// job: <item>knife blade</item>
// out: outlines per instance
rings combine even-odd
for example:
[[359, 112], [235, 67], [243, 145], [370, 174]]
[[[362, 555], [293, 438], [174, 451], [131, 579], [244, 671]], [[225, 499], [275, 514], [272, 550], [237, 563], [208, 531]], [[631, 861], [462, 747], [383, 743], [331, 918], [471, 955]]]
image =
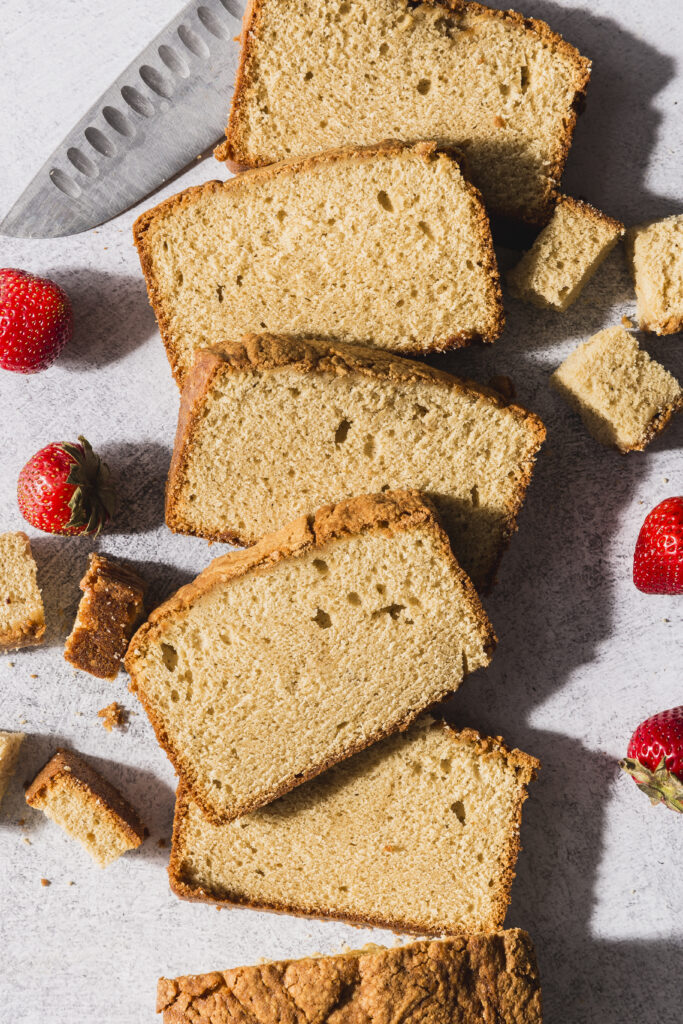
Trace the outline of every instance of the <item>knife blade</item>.
[[59, 145], [0, 224], [0, 233], [21, 237], [54, 237], [78, 233], [102, 223], [131, 207], [186, 167], [220, 138], [226, 121], [240, 50], [233, 38], [241, 32], [242, 0], [192, 0], [140, 54], [104, 93]]

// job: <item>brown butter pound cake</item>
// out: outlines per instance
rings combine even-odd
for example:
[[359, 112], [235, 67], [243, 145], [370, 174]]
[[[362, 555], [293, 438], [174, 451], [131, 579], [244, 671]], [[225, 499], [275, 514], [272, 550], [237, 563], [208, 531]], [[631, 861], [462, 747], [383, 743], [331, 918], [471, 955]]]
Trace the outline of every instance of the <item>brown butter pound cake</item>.
[[635, 450], [643, 450], [652, 439], [665, 428], [672, 416], [683, 408], [683, 392], [677, 380], [638, 346], [636, 338], [621, 327], [612, 327], [600, 332], [577, 348], [552, 375], [551, 384], [581, 416], [588, 431], [603, 444], [616, 447], [623, 453]]
[[627, 236], [627, 251], [637, 297], [637, 313], [640, 329], [660, 335], [669, 335], [683, 330], [683, 213], [666, 219], [631, 229]]
[[73, 838], [79, 841], [100, 867], [106, 867], [127, 851], [139, 847], [147, 833], [136, 812], [118, 791], [79, 755], [71, 751], [59, 750], [40, 772], [26, 792], [26, 800], [29, 805], [42, 811]]
[[146, 586], [143, 580], [131, 569], [97, 553], [91, 553], [88, 569], [80, 584], [83, 594], [72, 631], [66, 641], [64, 657], [73, 666], [100, 678], [114, 679], [118, 673], [131, 637], [143, 614], [143, 600]]
[[483, 738], [472, 729], [459, 732], [426, 716], [410, 727], [340, 764], [264, 808], [219, 827], [207, 821], [182, 784], [178, 793], [169, 874], [173, 890], [183, 898], [337, 919], [421, 934], [440, 934], [500, 927], [505, 917], [518, 853], [522, 804], [539, 765], [534, 758], [506, 747], [501, 739]]
[[0, 803], [1, 803], [16, 767], [21, 747], [25, 737], [23, 733], [0, 731]]
[[447, 349], [475, 341], [495, 341], [503, 326], [502, 299], [488, 221], [478, 192], [464, 178], [457, 160], [431, 142], [410, 146], [388, 143], [369, 148], [341, 150], [260, 169], [224, 182], [211, 182], [175, 196], [137, 218], [134, 234], [151, 301], [176, 379], [180, 384], [191, 367], [195, 349], [248, 332], [271, 331], [297, 337], [320, 337], [416, 354]]
[[362, 1024], [421, 1021], [427, 1024], [542, 1024], [540, 984], [535, 952], [529, 935], [517, 928], [495, 933], [463, 934], [439, 941], [425, 940], [394, 948], [370, 947], [330, 956], [315, 956], [158, 981], [157, 1009], [166, 1024], [245, 1024], [245, 1006], [250, 1024], [272, 1024], [276, 1021], [291, 1024]]
[[152, 614], [132, 640], [125, 662], [132, 684], [175, 768], [207, 815], [215, 820], [229, 820], [266, 803], [382, 737], [407, 726], [420, 711], [456, 690], [466, 673], [489, 663], [496, 638], [471, 582], [458, 565], [429, 505], [415, 492], [390, 492], [346, 500], [305, 516], [248, 549], [225, 554]]
[[17, 649], [42, 643], [45, 631], [45, 621], [42, 597], [37, 582], [37, 567], [31, 551], [30, 541], [26, 534], [20, 531], [0, 534], [0, 651]]
[[564, 196], [558, 202], [550, 221], [518, 264], [507, 273], [507, 281], [513, 295], [534, 305], [563, 312], [578, 298], [585, 286], [624, 234], [624, 226], [583, 201]]
[[489, 589], [503, 551], [513, 531], [545, 429], [537, 417], [490, 390], [420, 364], [364, 347], [261, 335], [199, 352], [183, 391], [176, 441], [167, 487], [166, 520], [172, 530], [247, 545], [303, 512], [363, 492], [412, 487], [430, 494], [459, 561], [477, 588]]
[[293, 5], [284, 0], [252, 0], [245, 16], [240, 64], [225, 143], [215, 153], [237, 170], [347, 144], [369, 144], [388, 137], [411, 141], [430, 138], [463, 149], [474, 180], [490, 211], [533, 223], [544, 223], [550, 214], [590, 75], [590, 62], [543, 22], [464, 1], [414, 3], [410, 0], [327, 0]]

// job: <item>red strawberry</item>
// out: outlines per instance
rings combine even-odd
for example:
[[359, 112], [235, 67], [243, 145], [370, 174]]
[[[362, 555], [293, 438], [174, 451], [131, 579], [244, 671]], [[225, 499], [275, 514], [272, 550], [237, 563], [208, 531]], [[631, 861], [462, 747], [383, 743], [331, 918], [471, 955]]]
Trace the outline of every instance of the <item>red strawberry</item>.
[[107, 465], [101, 461], [85, 438], [80, 436], [79, 443], [57, 442], [48, 445], [35, 454], [23, 468], [18, 478], [18, 502], [21, 513], [31, 525], [46, 532], [68, 534], [97, 534], [114, 513], [115, 495]]
[[640, 789], [647, 794], [653, 804], [663, 802], [672, 809], [683, 813], [683, 705], [669, 710], [658, 713], [641, 723], [631, 737], [626, 758], [620, 761], [620, 767], [630, 774]]
[[16, 372], [33, 373], [44, 369], [52, 364], [72, 335], [73, 317], [70, 300], [64, 291], [52, 281], [15, 269], [0, 269], [0, 367]]
[[648, 514], [639, 533], [634, 554], [633, 577], [635, 586], [644, 593], [655, 594], [683, 594], [683, 496], [666, 498]]

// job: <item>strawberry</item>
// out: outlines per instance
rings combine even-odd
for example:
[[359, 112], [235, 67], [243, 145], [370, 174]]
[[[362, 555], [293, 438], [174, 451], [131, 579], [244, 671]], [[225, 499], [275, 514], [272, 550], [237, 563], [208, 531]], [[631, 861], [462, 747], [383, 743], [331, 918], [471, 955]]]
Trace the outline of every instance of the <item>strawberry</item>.
[[653, 804], [663, 803], [673, 810], [683, 812], [683, 705], [657, 714], [640, 723], [631, 738], [626, 758], [620, 761], [620, 767], [630, 775], [642, 791], [647, 794]]
[[21, 513], [31, 525], [46, 532], [66, 534], [97, 534], [114, 513], [115, 495], [107, 465], [101, 461], [85, 438], [80, 435], [79, 443], [55, 442], [48, 445], [35, 454], [23, 468], [18, 478], [18, 502]]
[[635, 548], [633, 568], [633, 580], [636, 587], [644, 593], [673, 595], [683, 593], [683, 496], [667, 498], [656, 506], [647, 516], [641, 528]]
[[0, 368], [28, 374], [43, 370], [52, 364], [72, 335], [73, 317], [70, 300], [64, 291], [52, 281], [32, 275], [22, 270], [8, 268], [0, 270]]

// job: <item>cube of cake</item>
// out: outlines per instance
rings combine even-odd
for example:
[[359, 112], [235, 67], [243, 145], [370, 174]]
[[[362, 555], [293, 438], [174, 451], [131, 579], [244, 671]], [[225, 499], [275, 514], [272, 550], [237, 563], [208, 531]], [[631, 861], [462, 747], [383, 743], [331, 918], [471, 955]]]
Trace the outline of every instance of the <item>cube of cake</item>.
[[132, 570], [94, 552], [90, 557], [88, 569], [80, 584], [80, 589], [84, 592], [73, 629], [66, 642], [64, 656], [69, 663], [99, 678], [112, 679], [117, 675], [132, 635], [143, 614], [143, 600], [146, 587], [144, 581]]
[[683, 407], [683, 392], [677, 380], [640, 348], [634, 336], [621, 327], [612, 327], [600, 332], [577, 348], [552, 375], [551, 384], [581, 416], [589, 432], [603, 444], [615, 446], [622, 452], [641, 450], [666, 426], [672, 415]]
[[7, 789], [10, 780], [15, 770], [21, 746], [25, 737], [23, 733], [17, 732], [10, 732], [0, 731], [0, 804]]
[[578, 298], [584, 287], [624, 233], [624, 226], [583, 201], [564, 196], [558, 202], [550, 222], [538, 236], [532, 247], [507, 275], [507, 282], [513, 295], [534, 305], [563, 312]]
[[627, 251], [637, 297], [637, 313], [641, 330], [660, 335], [677, 333], [683, 329], [683, 213], [669, 218], [631, 229], [627, 237]]
[[42, 643], [45, 630], [44, 610], [41, 593], [37, 583], [37, 567], [32, 554], [28, 536], [22, 532], [0, 533], [0, 650], [12, 650]]
[[79, 841], [100, 867], [106, 867], [124, 853], [140, 846], [147, 832], [137, 814], [124, 797], [78, 754], [60, 749], [40, 772], [26, 792], [26, 800], [29, 805], [41, 810], [71, 836]]

